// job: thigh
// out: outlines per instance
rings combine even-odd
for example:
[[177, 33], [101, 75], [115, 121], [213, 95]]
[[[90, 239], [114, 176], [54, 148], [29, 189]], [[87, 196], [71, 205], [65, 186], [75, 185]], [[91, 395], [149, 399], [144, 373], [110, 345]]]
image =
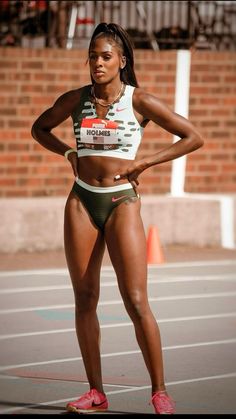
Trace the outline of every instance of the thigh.
[[78, 290], [81, 288], [90, 288], [92, 285], [94, 290], [99, 288], [100, 271], [105, 247], [104, 238], [101, 232], [93, 224], [86, 210], [83, 206], [78, 197], [71, 191], [66, 203], [64, 217], [64, 241], [66, 258], [74, 289]]
[[145, 233], [140, 213], [140, 199], [133, 201], [126, 201], [115, 208], [106, 224], [105, 233], [106, 242], [112, 263], [116, 272], [121, 292], [125, 295], [136, 291], [140, 291], [146, 294], [147, 270], [146, 241]]

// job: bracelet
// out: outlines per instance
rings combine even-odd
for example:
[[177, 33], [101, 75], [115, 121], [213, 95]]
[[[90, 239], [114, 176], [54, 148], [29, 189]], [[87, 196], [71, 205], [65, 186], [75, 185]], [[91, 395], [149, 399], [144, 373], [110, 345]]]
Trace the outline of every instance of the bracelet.
[[73, 148], [69, 149], [64, 153], [65, 158], [68, 159], [68, 155], [73, 152], [77, 153], [77, 150]]

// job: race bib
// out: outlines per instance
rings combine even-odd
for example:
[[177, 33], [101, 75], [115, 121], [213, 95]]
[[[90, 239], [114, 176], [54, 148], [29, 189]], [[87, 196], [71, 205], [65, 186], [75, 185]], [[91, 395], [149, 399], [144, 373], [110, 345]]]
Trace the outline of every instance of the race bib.
[[87, 146], [87, 144], [96, 145], [111, 145], [118, 144], [118, 135], [117, 131], [118, 125], [116, 122], [97, 118], [91, 119], [86, 118], [82, 120], [80, 131], [80, 138], [81, 142]]

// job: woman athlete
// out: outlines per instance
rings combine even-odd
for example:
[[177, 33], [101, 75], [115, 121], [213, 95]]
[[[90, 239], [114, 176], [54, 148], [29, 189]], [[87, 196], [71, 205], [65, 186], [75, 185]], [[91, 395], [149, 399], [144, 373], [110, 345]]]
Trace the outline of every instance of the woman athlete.
[[[99, 298], [100, 274], [105, 247], [107, 247], [117, 278], [119, 290], [128, 314], [133, 323], [136, 337], [151, 380], [151, 400], [156, 414], [171, 414], [175, 412], [175, 403], [168, 394], [165, 386], [161, 340], [158, 325], [149, 305], [147, 293], [147, 264], [145, 232], [140, 214], [140, 199], [138, 191], [139, 175], [152, 166], [167, 162], [194, 151], [203, 145], [202, 137], [190, 121], [172, 111], [158, 98], [139, 87], [135, 76], [133, 50], [129, 37], [125, 30], [117, 24], [100, 23], [94, 30], [88, 50], [88, 58], [91, 80], [91, 84], [64, 93], [55, 102], [53, 106], [41, 114], [32, 126], [32, 137], [48, 150], [68, 158], [74, 175], [74, 183], [65, 205], [64, 226], [65, 253], [74, 292], [75, 304], [76, 330], [79, 345], [89, 384], [89, 391], [82, 395], [75, 401], [67, 403], [67, 410], [79, 413], [85, 412], [104, 411], [108, 409], [108, 401], [104, 392], [101, 367], [100, 340], [100, 328], [96, 311]], [[150, 120], [169, 132], [179, 137], [178, 141], [145, 158], [137, 159], [136, 155], [142, 139], [143, 131]], [[52, 130], [69, 117], [72, 119], [76, 141], [76, 149], [72, 149], [53, 134]]]

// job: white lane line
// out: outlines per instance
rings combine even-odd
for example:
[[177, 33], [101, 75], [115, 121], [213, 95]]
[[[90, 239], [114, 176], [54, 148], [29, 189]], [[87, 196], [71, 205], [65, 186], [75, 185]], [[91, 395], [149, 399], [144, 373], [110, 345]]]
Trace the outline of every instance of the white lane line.
[[[74, 400], [79, 396], [77, 392], [75, 395], [65, 399], [60, 399], [43, 402], [35, 404], [25, 404], [25, 406], [18, 406], [8, 408], [0, 409], [0, 414], [9, 414], [15, 412], [33, 408], [41, 406], [50, 406], [61, 403], [66, 403], [70, 401]], [[193, 383], [203, 381], [215, 380], [235, 378], [236, 376], [236, 372], [226, 374], [221, 374], [213, 376], [209, 376], [184, 380], [172, 381], [166, 383], [167, 388], [170, 386], [174, 386]], [[117, 390], [107, 391], [106, 392], [107, 395], [112, 395], [140, 391], [150, 389], [151, 387], [149, 384], [144, 386], [131, 386], [127, 388]], [[62, 406], [61, 409], [65, 411], [65, 407]], [[104, 386], [111, 386], [105, 383]]]
[[[203, 342], [199, 342], [188, 344], [175, 345], [167, 346], [163, 346], [163, 351], [164, 351], [193, 348], [199, 347], [210, 346], [221, 345], [236, 344], [236, 338], [234, 339], [229, 339], [213, 341]], [[0, 367], [0, 371], [7, 371], [12, 369], [29, 367], [36, 366], [48, 365], [60, 363], [72, 362], [77, 361], [81, 361], [83, 357], [73, 357], [71, 358], [63, 358], [54, 360], [34, 362], [35, 363], [29, 363], [10, 365]], [[127, 356], [142, 353], [138, 348], [137, 350], [127, 351], [122, 351], [109, 353], [105, 354], [101, 354], [101, 358], [107, 358], [114, 357]]]
[[57, 305], [39, 306], [24, 308], [6, 309], [4, 309], [0, 310], [0, 313], [1, 315], [6, 314], [10, 314], [28, 312], [40, 311], [53, 310], [57, 310], [69, 308], [74, 308], [74, 304], [64, 304], [60, 305]]
[[51, 286], [39, 286], [27, 287], [7, 288], [2, 288], [0, 291], [0, 295], [13, 294], [18, 293], [37, 292], [45, 291], [62, 290], [72, 290], [72, 286], [70, 285], [53, 285]]
[[[153, 269], [159, 271], [167, 269], [186, 267], [203, 267], [210, 266], [208, 267], [214, 266], [212, 267], [221, 266], [232, 266], [236, 265], [236, 259], [224, 259], [222, 260], [196, 261], [180, 262], [175, 262], [153, 265], [148, 267], [149, 272], [153, 270]], [[59, 268], [57, 269], [39, 269], [29, 270], [15, 270], [11, 271], [9, 270], [0, 272], [0, 277], [9, 277], [14, 276], [12, 277], [20, 276], [25, 275], [23, 276], [40, 275], [69, 275], [68, 268]], [[101, 273], [106, 275], [112, 273], [115, 275], [114, 268], [111, 266], [103, 266], [101, 272]]]
[[168, 382], [167, 385], [168, 386], [191, 383], [204, 381], [220, 379], [235, 378], [236, 376], [236, 372], [231, 372], [233, 373], [215, 375], [213, 376], [208, 376], [196, 378], [183, 380], [179, 381], [180, 380], [176, 381]]
[[[226, 292], [205, 293], [187, 294], [182, 294], [173, 296], [153, 297], [149, 297], [149, 302], [173, 301], [184, 300], [215, 298], [232, 298], [236, 296], [236, 291], [230, 291]], [[56, 310], [68, 308], [74, 308], [74, 303], [70, 304], [53, 305], [41, 306], [27, 307], [21, 308], [5, 309], [1, 309], [0, 312], [1, 315], [7, 314], [11, 314], [29, 312], [41, 311], [50, 310]], [[120, 299], [116, 300], [111, 300], [103, 301], [99, 302], [98, 306], [106, 306], [123, 304], [123, 300]]]
[[183, 276], [181, 275], [173, 276], [157, 277], [156, 275], [150, 274], [148, 278], [148, 284], [165, 284], [179, 282], [187, 283], [191, 284], [195, 282], [203, 282], [204, 280], [204, 283], [208, 281], [236, 281], [236, 271], [235, 273], [225, 274], [205, 275], [201, 274], [197, 275], [191, 275], [187, 274]]
[[69, 273], [67, 269], [63, 269], [59, 268], [61, 269], [37, 269], [29, 270], [3, 271], [0, 272], [0, 277], [16, 277], [23, 276], [42, 275], [68, 275], [69, 277]]
[[172, 269], [172, 268], [181, 267], [199, 267], [204, 266], [202, 267], [210, 266], [208, 267], [213, 266], [213, 267], [218, 266], [223, 266], [236, 265], [236, 260], [235, 258], [231, 259], [227, 259], [220, 260], [198, 261], [194, 261], [178, 262], [166, 263], [159, 265], [160, 264], [149, 266], [151, 265], [148, 266], [149, 270], [153, 268], [157, 268], [161, 270], [167, 268], [165, 267]]
[[[191, 316], [161, 319], [157, 319], [158, 323], [167, 323], [187, 321], [204, 320], [219, 319], [235, 317], [236, 316], [236, 312], [232, 312], [230, 313], [220, 313], [207, 315], [197, 316]], [[44, 331], [30, 332], [21, 333], [15, 334], [10, 334], [0, 335], [0, 340], [4, 340], [24, 337], [28, 337], [44, 335], [62, 333], [66, 333], [75, 332], [75, 328], [66, 328], [64, 329], [57, 329]], [[101, 329], [133, 326], [133, 322], [124, 322], [120, 323], [113, 323], [100, 325]]]
[[45, 331], [31, 332], [22, 333], [14, 334], [2, 335], [0, 336], [0, 340], [4, 340], [8, 339], [25, 337], [36, 336], [61, 333], [66, 333], [75, 332], [75, 328], [67, 328], [65, 329], [58, 329]]
[[[161, 277], [156, 278], [156, 276], [149, 275], [148, 281], [148, 285], [157, 284], [176, 283], [174, 282], [181, 283], [191, 283], [195, 282], [218, 281], [236, 281], [236, 272], [233, 274], [207, 275], [204, 275], [202, 278], [200, 275], [196, 276], [189, 275], [185, 276], [181, 276]], [[26, 287], [4, 288], [0, 289], [0, 295], [12, 294], [19, 293], [23, 293], [41, 291], [45, 291], [68, 290], [73, 291], [72, 287], [69, 283], [69, 285], [59, 285], [37, 286]], [[117, 287], [117, 281], [110, 281], [102, 282], [101, 280], [101, 287], [113, 287], [113, 286]]]

